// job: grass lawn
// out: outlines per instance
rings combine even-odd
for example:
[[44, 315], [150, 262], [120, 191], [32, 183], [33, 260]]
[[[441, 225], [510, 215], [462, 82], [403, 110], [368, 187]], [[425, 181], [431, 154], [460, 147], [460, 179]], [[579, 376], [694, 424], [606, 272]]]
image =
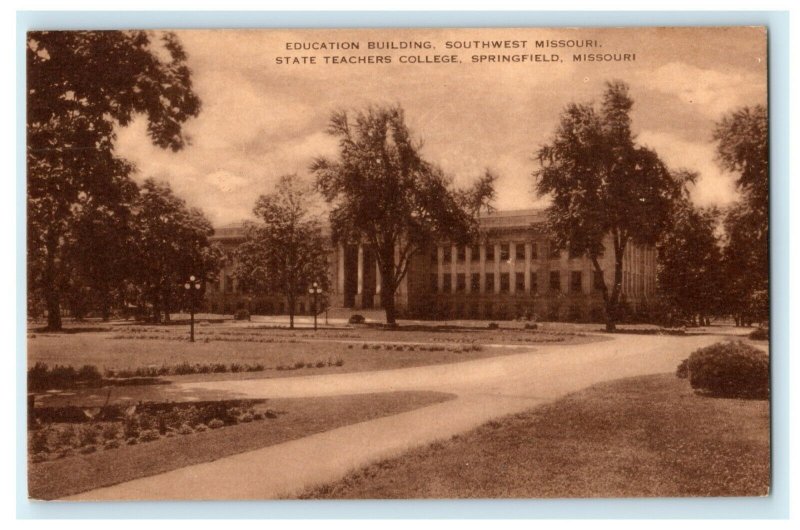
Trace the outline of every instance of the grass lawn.
[[271, 399], [262, 405], [278, 412], [277, 418], [225, 427], [220, 429], [161, 439], [152, 442], [106, 450], [86, 455], [76, 455], [53, 461], [28, 464], [29, 496], [38, 499], [55, 499], [85, 491], [216, 459], [284, 442], [350, 424], [399, 413], [450, 399], [453, 395], [437, 392], [396, 392], [319, 398]]
[[598, 385], [535, 409], [488, 423], [467, 433], [358, 470], [337, 482], [306, 491], [301, 498], [510, 498], [742, 496], [767, 495], [770, 483], [769, 402], [702, 397], [693, 392], [687, 381], [666, 374], [625, 379]]

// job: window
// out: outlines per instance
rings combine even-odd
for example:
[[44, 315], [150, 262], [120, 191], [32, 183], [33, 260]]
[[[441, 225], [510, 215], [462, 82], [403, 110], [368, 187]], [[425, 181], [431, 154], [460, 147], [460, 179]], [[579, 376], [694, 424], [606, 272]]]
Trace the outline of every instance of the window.
[[472, 273], [471, 276], [470, 280], [471, 290], [473, 292], [479, 292], [480, 286], [480, 274], [478, 273]]
[[532, 293], [537, 293], [538, 291], [537, 274], [536, 272], [531, 272], [530, 287], [531, 294]]
[[485, 277], [485, 286], [486, 292], [493, 292], [494, 290], [494, 274], [492, 273], [487, 273]]
[[501, 273], [500, 276], [500, 291], [505, 293], [509, 291], [510, 289], [510, 277], [509, 273]]
[[478, 245], [472, 245], [471, 248], [471, 261], [479, 261], [480, 257], [480, 246]]
[[538, 245], [536, 242], [532, 242], [531, 245], [531, 259], [534, 260], [538, 259]]
[[524, 272], [517, 272], [515, 275], [515, 290], [518, 292], [524, 292], [525, 286], [525, 276]]
[[464, 292], [466, 287], [466, 281], [465, 274], [463, 273], [458, 273], [456, 276], [456, 291], [459, 292]]
[[462, 246], [458, 246], [457, 249], [457, 261], [462, 262], [466, 261], [466, 247]]
[[582, 271], [571, 271], [570, 278], [570, 291], [574, 293], [578, 293], [582, 292]]
[[525, 258], [525, 245], [523, 244], [515, 244], [515, 256], [516, 260], [524, 260]]
[[435, 273], [431, 273], [429, 279], [429, 284], [431, 292], [435, 292], [434, 293], [438, 291], [438, 275]]
[[452, 259], [452, 249], [450, 245], [447, 245], [443, 247], [443, 261], [446, 263], [450, 263]]
[[508, 261], [510, 258], [509, 244], [505, 243], [507, 244], [501, 244], [500, 247], [500, 260], [503, 261]]
[[489, 244], [487, 245], [486, 246], [486, 261], [494, 261], [495, 259], [494, 246], [493, 244]]
[[555, 291], [561, 291], [560, 273], [559, 271], [550, 271], [550, 290]]
[[451, 291], [451, 274], [449, 273], [445, 273], [447, 274], [443, 274], [443, 281], [442, 292], [446, 293], [450, 293]]
[[604, 282], [603, 272], [595, 270], [593, 276], [593, 287], [595, 291], [602, 291]]

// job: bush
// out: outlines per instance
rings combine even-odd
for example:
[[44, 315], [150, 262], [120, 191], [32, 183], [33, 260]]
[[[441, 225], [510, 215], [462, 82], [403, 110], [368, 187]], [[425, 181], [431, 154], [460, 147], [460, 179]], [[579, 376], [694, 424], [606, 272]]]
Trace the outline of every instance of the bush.
[[208, 427], [212, 429], [216, 429], [220, 428], [224, 426], [224, 422], [218, 418], [214, 418], [216, 419], [213, 419], [209, 422]]
[[241, 416], [240, 421], [244, 423], [248, 423], [253, 421], [254, 418], [252, 413], [248, 412], [246, 412]]
[[538, 328], [538, 324], [534, 323], [526, 323], [524, 327], [524, 329], [529, 330], [537, 330]]
[[202, 423], [195, 425], [195, 431], [198, 432], [204, 432], [208, 430], [208, 426]]
[[769, 340], [769, 327], [759, 327], [751, 332], [748, 337], [752, 340], [766, 341]]
[[29, 448], [29, 452], [36, 453], [44, 453], [49, 450], [49, 446], [48, 442], [50, 429], [45, 427], [34, 431], [31, 437]]
[[42, 452], [38, 452], [31, 455], [31, 462], [34, 463], [39, 463], [48, 460], [48, 456], [47, 453]]
[[147, 429], [149, 430], [144, 430], [140, 433], [139, 438], [140, 442], [149, 442], [157, 440], [160, 436], [157, 430], [153, 429]]
[[692, 352], [687, 362], [688, 375], [692, 388], [705, 391], [719, 396], [728, 397], [764, 398], [769, 396], [769, 386], [770, 380], [768, 355], [760, 350], [742, 342], [723, 342]]
[[487, 329], [492, 329], [494, 330], [499, 329], [499, 324], [495, 322], [490, 322], [487, 327], [489, 328]]
[[98, 429], [93, 425], [89, 424], [80, 426], [78, 432], [78, 441], [80, 446], [84, 447], [85, 446], [94, 445], [98, 442], [99, 434]]
[[684, 359], [679, 365], [676, 371], [676, 376], [679, 378], [684, 379], [688, 378], [689, 373], [688, 366], [688, 359]]
[[348, 323], [351, 324], [364, 324], [365, 322], [365, 317], [362, 315], [358, 314], [354, 314], [349, 318]]
[[115, 440], [109, 440], [105, 442], [104, 447], [106, 449], [113, 449], [118, 448], [120, 444], [118, 440], [114, 439]]
[[115, 440], [119, 436], [120, 430], [119, 426], [115, 423], [108, 423], [103, 427], [102, 432], [103, 438], [107, 440]]
[[88, 445], [81, 447], [79, 451], [82, 454], [90, 454], [96, 452], [97, 448], [93, 445]]
[[190, 434], [194, 432], [190, 425], [186, 423], [184, 423], [179, 427], [177, 432], [182, 435], [186, 435]]
[[235, 312], [234, 317], [235, 320], [250, 320], [250, 314], [249, 310], [245, 309], [240, 309]]

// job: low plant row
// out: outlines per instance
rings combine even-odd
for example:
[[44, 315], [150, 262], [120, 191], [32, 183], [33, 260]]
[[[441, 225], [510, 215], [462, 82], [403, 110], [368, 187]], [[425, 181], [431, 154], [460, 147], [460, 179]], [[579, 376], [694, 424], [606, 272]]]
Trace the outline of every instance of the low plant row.
[[[468, 344], [452, 346], [408, 344], [374, 343], [362, 343], [360, 349], [367, 350], [405, 351], [436, 352], [441, 352], [445, 351], [459, 353], [464, 353], [472, 351], [482, 351], [483, 347], [481, 345], [472, 343]], [[359, 346], [355, 344], [348, 344], [348, 349], [358, 349]]]
[[72, 366], [57, 365], [50, 367], [45, 363], [37, 362], [32, 368], [28, 369], [27, 377], [29, 391], [39, 391], [53, 389], [60, 389], [73, 388], [77, 386], [86, 386], [93, 387], [102, 385], [103, 378], [100, 372], [95, 366], [89, 365], [84, 365], [77, 369]]
[[[223, 342], [244, 342], [267, 343], [297, 343], [301, 341], [291, 338], [262, 337], [255, 335], [241, 335], [223, 336], [216, 334], [205, 336], [201, 333], [196, 333], [196, 341], [208, 343], [212, 341]], [[149, 335], [145, 334], [120, 334], [112, 336], [111, 339], [122, 340], [162, 340], [185, 341], [189, 340], [189, 334], [176, 334]]]
[[303, 369], [322, 368], [334, 366], [339, 367], [344, 366], [344, 359], [338, 358], [330, 358], [325, 361], [317, 361], [313, 362], [301, 361], [297, 361], [288, 365], [278, 365], [275, 369], [279, 371], [294, 370]]
[[178, 364], [169, 366], [167, 365], [157, 366], [138, 367], [134, 369], [105, 369], [105, 377], [112, 378], [153, 377], [173, 375], [184, 375], [218, 373], [258, 372], [265, 370], [264, 364], [258, 363], [253, 364], [241, 363], [193, 363], [183, 362]]
[[81, 424], [40, 422], [29, 433], [29, 454], [32, 462], [37, 463], [82, 454], [89, 454], [101, 450], [113, 450], [125, 445], [134, 445], [177, 436], [184, 436], [239, 424], [276, 418], [278, 413], [270, 409], [258, 411], [251, 406], [240, 406], [224, 402], [216, 402], [198, 406], [174, 406], [165, 410], [137, 412], [135, 407], [130, 407], [122, 417], [112, 421], [95, 421]]

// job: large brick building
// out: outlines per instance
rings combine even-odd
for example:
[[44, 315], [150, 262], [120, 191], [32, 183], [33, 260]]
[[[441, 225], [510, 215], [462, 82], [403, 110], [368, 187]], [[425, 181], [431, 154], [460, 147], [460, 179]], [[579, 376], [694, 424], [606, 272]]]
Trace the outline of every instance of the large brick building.
[[[569, 251], [559, 251], [552, 245], [544, 223], [544, 212], [540, 210], [497, 211], [480, 218], [480, 241], [468, 246], [458, 246], [443, 242], [432, 242], [429, 248], [413, 257], [406, 276], [396, 293], [396, 305], [401, 316], [420, 318], [468, 318], [501, 319], [535, 315], [538, 320], [600, 321], [604, 318], [602, 297], [592, 265], [586, 257], [570, 255]], [[329, 262], [331, 291], [328, 295], [330, 306], [363, 309], [380, 309], [380, 276], [372, 249], [367, 245], [338, 245], [331, 248]], [[656, 294], [656, 253], [654, 249], [629, 245], [623, 261], [623, 300], [633, 312], [644, 310]], [[206, 290], [211, 311], [229, 313], [245, 306], [255, 313], [284, 313], [287, 304], [281, 297], [250, 294], [231, 277], [229, 262], [220, 275], [219, 283]], [[233, 225], [218, 229], [214, 237], [226, 250], [232, 250], [242, 239], [241, 226]], [[609, 250], [600, 260], [606, 284], [612, 285], [614, 268], [613, 253]], [[312, 309], [309, 301], [301, 298], [297, 309], [300, 314]]]

